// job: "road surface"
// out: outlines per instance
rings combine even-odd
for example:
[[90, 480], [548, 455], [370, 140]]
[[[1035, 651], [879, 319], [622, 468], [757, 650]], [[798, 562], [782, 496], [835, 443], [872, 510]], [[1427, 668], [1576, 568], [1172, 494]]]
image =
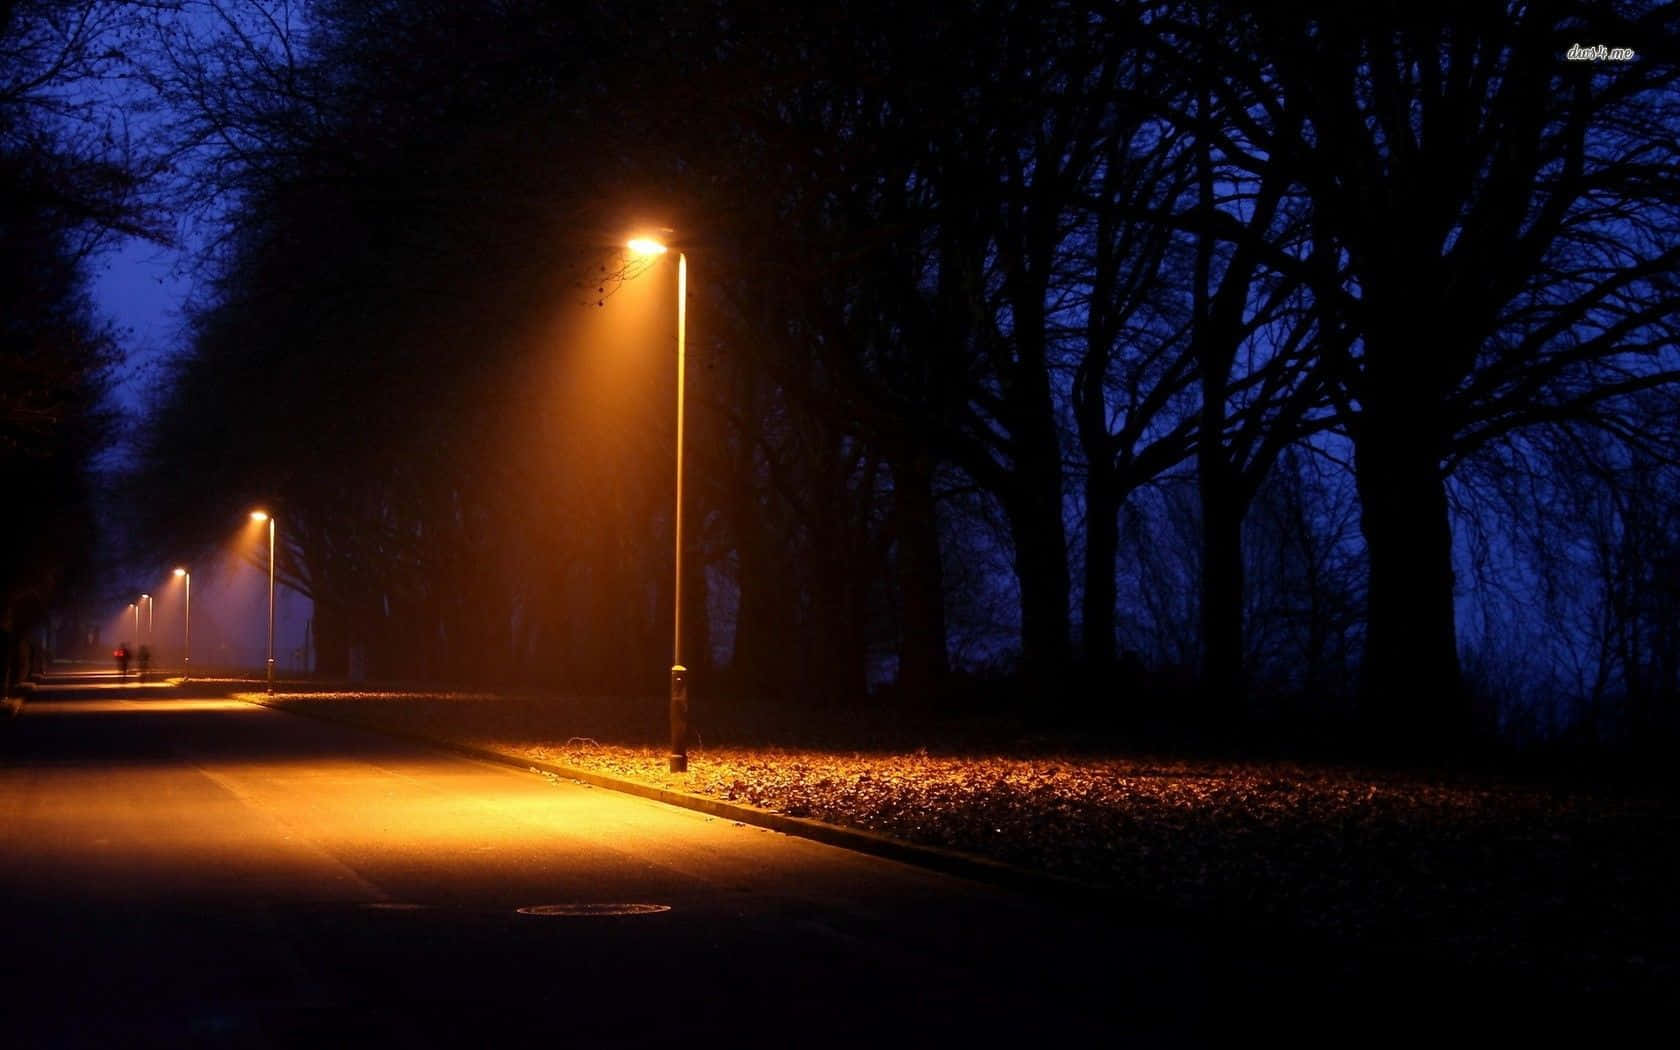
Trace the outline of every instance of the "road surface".
[[657, 803], [485, 763], [232, 700], [198, 699], [95, 680], [43, 689], [0, 729], [0, 977], [8, 1045], [23, 1047], [384, 1045], [425, 1048], [535, 1039], [568, 1046], [777, 1045], [998, 1045], [1024, 1038], [1050, 1046], [1096, 1037], [1106, 1046], [1199, 1042], [1230, 1005], [1228, 959], [1180, 931], [986, 886]]

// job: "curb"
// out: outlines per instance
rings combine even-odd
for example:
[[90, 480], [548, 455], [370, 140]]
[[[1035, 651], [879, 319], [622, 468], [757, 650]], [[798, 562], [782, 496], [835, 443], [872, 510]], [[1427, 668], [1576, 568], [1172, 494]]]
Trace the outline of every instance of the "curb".
[[283, 707], [260, 699], [244, 699], [253, 705], [418, 743], [469, 758], [531, 772], [539, 772], [859, 852], [1003, 888], [1116, 904], [1114, 888], [1018, 866], [970, 853], [913, 843], [905, 840], [809, 818], [788, 816], [771, 810], [603, 774], [593, 771], [481, 748], [401, 730], [384, 729], [315, 712]]

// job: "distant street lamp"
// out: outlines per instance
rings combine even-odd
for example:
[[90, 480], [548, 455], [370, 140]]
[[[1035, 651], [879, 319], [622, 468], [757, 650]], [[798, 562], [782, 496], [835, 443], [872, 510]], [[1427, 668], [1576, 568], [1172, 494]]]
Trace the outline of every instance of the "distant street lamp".
[[148, 644], [155, 639], [154, 622], [154, 605], [152, 597], [148, 594], [141, 594], [141, 600], [146, 603], [147, 613], [147, 625], [146, 634], [142, 644]]
[[184, 585], [184, 631], [183, 654], [183, 681], [187, 678], [190, 667], [190, 572], [183, 567], [177, 567], [172, 573], [177, 577], [182, 578]]
[[[677, 328], [676, 480], [674, 525], [675, 555], [673, 654], [670, 676], [670, 720], [671, 746], [668, 769], [672, 772], [686, 772], [689, 729], [686, 670], [681, 661], [683, 522], [683, 473], [686, 295], [687, 268], [686, 255], [678, 251]], [[664, 254], [669, 250], [662, 242], [648, 238], [637, 238], [628, 242], [627, 248], [635, 255], [651, 259]]]
[[267, 691], [271, 696], [274, 692], [274, 678], [275, 662], [274, 658], [275, 554], [276, 520], [267, 513], [261, 510], [252, 512], [250, 516], [253, 521], [268, 523], [269, 555], [268, 615], [267, 678]]
[[141, 637], [140, 630], [140, 619], [139, 602], [134, 603], [130, 603], [129, 608], [133, 610], [135, 623], [135, 631], [134, 635], [137, 645]]

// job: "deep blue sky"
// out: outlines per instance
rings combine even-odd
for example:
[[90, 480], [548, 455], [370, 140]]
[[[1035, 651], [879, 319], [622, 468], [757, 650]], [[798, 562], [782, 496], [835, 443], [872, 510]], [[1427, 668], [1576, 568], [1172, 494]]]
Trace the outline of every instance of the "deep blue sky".
[[114, 392], [120, 404], [131, 413], [139, 409], [146, 384], [154, 379], [153, 369], [160, 354], [172, 348], [180, 321], [180, 310], [190, 288], [190, 281], [177, 270], [177, 252], [135, 239], [126, 239], [93, 265], [93, 292], [95, 306], [117, 325], [125, 359], [117, 374]]

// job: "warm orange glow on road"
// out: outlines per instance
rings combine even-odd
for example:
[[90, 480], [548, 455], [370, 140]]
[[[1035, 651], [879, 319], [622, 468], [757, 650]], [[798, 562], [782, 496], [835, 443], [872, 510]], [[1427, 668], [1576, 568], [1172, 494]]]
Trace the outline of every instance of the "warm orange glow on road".
[[[60, 726], [61, 740], [101, 739], [140, 742], [124, 761], [49, 762], [38, 771], [0, 768], [5, 798], [30, 798], [31, 804], [11, 807], [11, 842], [26, 843], [32, 863], [11, 869], [11, 878], [39, 894], [73, 893], [85, 900], [134, 899], [192, 886], [199, 899], [234, 894], [309, 901], [411, 899], [495, 900], [496, 906], [590, 899], [600, 881], [617, 879], [616, 898], [657, 900], [669, 896], [671, 871], [697, 872], [720, 880], [743, 859], [759, 871], [781, 869], [788, 885], [807, 884], [844, 856], [827, 848], [750, 831], [689, 812], [487, 764], [471, 762], [231, 699], [173, 697], [165, 687], [145, 699], [109, 683], [84, 692], [57, 684], [63, 698], [30, 701], [30, 727]], [[420, 874], [449, 872], [443, 883], [429, 884]], [[626, 842], [637, 842], [635, 857], [627, 859]], [[33, 881], [50, 868], [53, 881]]]

